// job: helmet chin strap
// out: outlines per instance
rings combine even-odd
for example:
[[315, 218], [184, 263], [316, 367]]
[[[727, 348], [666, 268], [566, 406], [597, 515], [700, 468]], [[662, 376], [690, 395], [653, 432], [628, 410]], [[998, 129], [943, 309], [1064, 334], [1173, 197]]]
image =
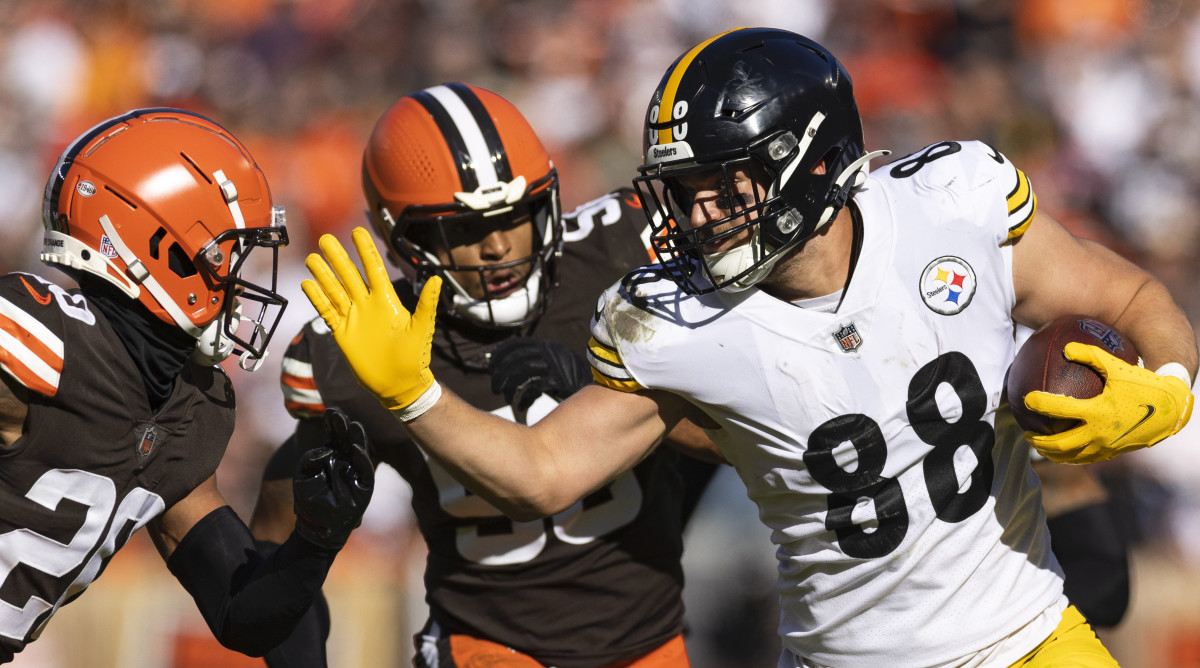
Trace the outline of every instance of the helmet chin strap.
[[[875, 157], [891, 155], [891, 150], [880, 150], [866, 153], [848, 165], [836, 179], [833, 186], [833, 192], [841, 190], [850, 177], [854, 177], [855, 181], [852, 187], [861, 187], [865, 182], [866, 176], [869, 172], [868, 162]], [[836, 212], [835, 207], [829, 206], [824, 210], [820, 219], [814, 229], [814, 233], [818, 231], [832, 220]]]
[[[108, 217], [104, 215], [98, 220], [120, 258], [126, 263], [128, 273], [133, 280], [147, 290], [171, 317], [178, 327], [197, 340], [197, 345], [193, 352], [193, 360], [205, 365], [218, 364], [232, 354], [235, 344], [224, 332], [224, 320], [219, 316], [203, 328], [195, 326], [124, 242]], [[235, 333], [240, 322], [241, 306], [239, 303], [234, 309], [235, 317], [231, 328]], [[248, 372], [257, 368], [257, 363], [248, 365], [248, 352], [243, 354], [240, 364]]]
[[129, 276], [148, 291], [181, 329], [194, 338], [199, 338], [203, 331], [192, 323], [157, 280], [150, 273], [144, 265], [123, 241], [107, 215], [99, 217], [99, 224], [109, 238], [119, 258], [125, 262]]
[[[756, 226], [749, 242], [735, 248], [705, 255], [704, 259], [714, 279], [719, 282], [726, 276], [737, 276], [751, 267], [760, 257], [760, 229]], [[864, 183], [869, 170], [868, 163], [873, 158], [889, 155], [891, 150], [880, 150], [867, 153], [854, 161], [844, 169], [834, 182], [833, 191], [840, 190], [853, 175], [855, 180], [852, 187], [860, 187]], [[766, 277], [783, 253], [774, 253], [759, 267], [745, 276], [734, 281], [721, 289], [725, 291], [736, 292], [744, 290], [758, 283]], [[824, 211], [814, 230], [814, 234], [830, 222], [838, 209], [830, 205]], [[809, 127], [819, 126], [824, 116], [817, 113]], [[798, 161], [799, 157], [790, 164], [786, 174], [790, 175]], [[801, 156], [806, 145], [802, 143]]]

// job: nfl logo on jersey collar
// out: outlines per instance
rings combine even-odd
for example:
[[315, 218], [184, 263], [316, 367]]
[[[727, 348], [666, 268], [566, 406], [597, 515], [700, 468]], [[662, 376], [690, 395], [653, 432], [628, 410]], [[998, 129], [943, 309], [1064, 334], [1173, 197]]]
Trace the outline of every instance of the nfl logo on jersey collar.
[[971, 266], [963, 258], [946, 255], [938, 258], [929, 263], [922, 272], [918, 287], [922, 300], [928, 308], [941, 315], [955, 315], [963, 311], [970, 303], [976, 291], [977, 283], [975, 274]]
[[833, 334], [834, 339], [838, 342], [843, 352], [850, 353], [855, 352], [862, 345], [863, 341], [857, 330], [856, 324], [852, 322], [844, 325]]

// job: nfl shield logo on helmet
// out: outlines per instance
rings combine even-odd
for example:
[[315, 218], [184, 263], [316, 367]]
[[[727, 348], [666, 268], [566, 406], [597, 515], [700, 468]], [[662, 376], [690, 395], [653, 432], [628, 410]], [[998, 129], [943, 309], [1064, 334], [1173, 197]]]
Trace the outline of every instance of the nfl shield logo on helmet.
[[833, 336], [840, 346], [844, 353], [854, 352], [862, 345], [863, 341], [857, 330], [855, 323], [853, 322], [843, 326], [834, 333]]
[[110, 239], [106, 234], [101, 237], [100, 251], [103, 255], [109, 258], [116, 258], [118, 254]]

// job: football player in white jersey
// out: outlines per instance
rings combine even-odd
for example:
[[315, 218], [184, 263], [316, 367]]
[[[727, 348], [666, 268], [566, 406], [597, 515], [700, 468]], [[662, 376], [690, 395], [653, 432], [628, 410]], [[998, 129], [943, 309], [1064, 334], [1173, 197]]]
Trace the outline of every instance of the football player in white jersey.
[[642, 459], [681, 416], [705, 426], [745, 484], [777, 546], [783, 666], [1112, 666], [1116, 663], [1063, 593], [1061, 572], [1052, 554], [1028, 446], [1017, 439], [996, 440], [994, 421], [1018, 323], [1035, 328], [1065, 313], [1086, 314], [1117, 326], [1141, 352], [1145, 368], [1125, 364], [1097, 347], [1071, 344], [1065, 353], [1107, 377], [1103, 394], [1086, 401], [1034, 392], [1024, 399], [1030, 409], [1082, 422], [1074, 430], [1026, 437], [1049, 460], [1084, 464], [1155, 444], [1178, 431], [1190, 417], [1198, 348], [1191, 326], [1160, 282], [1101, 246], [1075, 238], [1037, 206], [1030, 182], [1004, 155], [979, 142], [944, 141], [869, 174], [861, 127], [848, 73], [824, 47], [797, 34], [774, 29], [734, 29], [693, 46], [670, 66], [655, 91], [646, 116], [645, 161], [636, 180], [652, 225], [660, 264], [630, 273], [600, 297], [589, 346], [595, 380], [530, 428], [484, 415], [442, 388], [427, 368], [438, 286], [432, 279], [412, 314], [401, 307], [367, 231], [353, 232], [366, 280], [337, 241], [327, 235], [307, 264], [315, 279], [303, 286], [360, 379], [427, 450], [467, 485], [518, 520], [556, 513]]

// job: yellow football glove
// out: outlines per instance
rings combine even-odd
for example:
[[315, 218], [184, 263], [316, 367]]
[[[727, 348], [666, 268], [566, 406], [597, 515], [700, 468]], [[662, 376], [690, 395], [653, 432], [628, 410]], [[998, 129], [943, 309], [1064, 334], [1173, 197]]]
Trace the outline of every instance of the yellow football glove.
[[405, 409], [422, 397], [435, 383], [429, 368], [437, 302], [441, 285], [441, 277], [430, 277], [423, 288], [414, 312], [410, 314], [401, 303], [391, 283], [381, 257], [369, 233], [361, 227], [353, 229], [352, 237], [367, 279], [366, 283], [340, 243], [332, 235], [324, 234], [318, 243], [326, 259], [315, 253], [308, 256], [305, 264], [315, 280], [303, 280], [301, 287], [329, 328], [361, 385], [378, 397], [381, 403], [390, 410]]
[[1182, 429], [1192, 415], [1193, 395], [1185, 382], [1173, 376], [1162, 375], [1125, 362], [1096, 346], [1070, 342], [1065, 346], [1064, 353], [1068, 360], [1084, 364], [1096, 370], [1105, 380], [1102, 394], [1089, 399], [1079, 399], [1043, 392], [1032, 392], [1025, 396], [1025, 406], [1031, 410], [1053, 417], [1080, 420], [1082, 425], [1050, 436], [1028, 431], [1025, 436], [1037, 451], [1053, 462], [1082, 464], [1108, 460], [1125, 452], [1153, 445]]

